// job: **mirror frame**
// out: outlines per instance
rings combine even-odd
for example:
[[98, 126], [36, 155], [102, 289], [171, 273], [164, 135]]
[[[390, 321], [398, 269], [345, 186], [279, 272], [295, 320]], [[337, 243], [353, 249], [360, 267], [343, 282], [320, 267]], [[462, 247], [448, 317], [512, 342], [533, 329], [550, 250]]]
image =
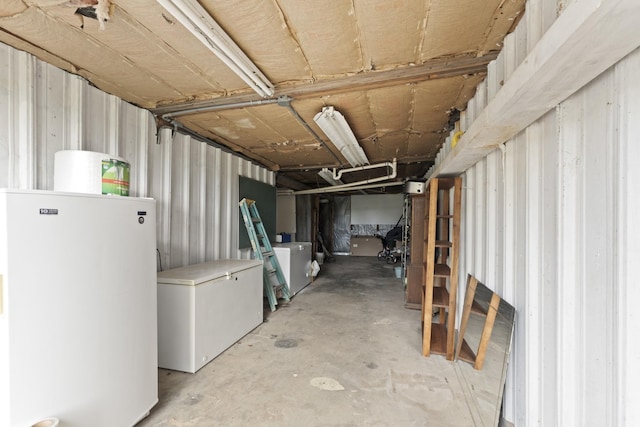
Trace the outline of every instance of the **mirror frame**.
[[[455, 354], [456, 371], [464, 387], [464, 392], [469, 404], [470, 411], [476, 425], [499, 426], [507, 370], [512, 346], [516, 316], [516, 308], [469, 274], [467, 280], [467, 286]], [[472, 349], [469, 343], [478, 343], [477, 349]]]
[[[493, 291], [487, 310], [475, 300], [475, 297], [478, 281], [474, 276], [468, 274], [467, 286], [460, 328], [458, 343], [456, 350], [456, 360], [460, 359], [473, 365], [474, 369], [481, 370], [483, 366], [487, 348], [501, 301], [501, 297]], [[473, 351], [465, 339], [466, 328], [471, 314], [473, 314], [486, 317], [483, 328], [477, 351]]]

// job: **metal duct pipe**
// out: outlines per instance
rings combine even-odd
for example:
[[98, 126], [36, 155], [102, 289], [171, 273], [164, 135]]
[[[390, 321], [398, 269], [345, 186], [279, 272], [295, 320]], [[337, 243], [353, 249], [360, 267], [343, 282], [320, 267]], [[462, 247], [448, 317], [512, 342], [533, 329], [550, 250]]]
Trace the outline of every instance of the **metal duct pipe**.
[[342, 161], [327, 146], [317, 134], [296, 111], [291, 105], [292, 98], [288, 96], [279, 96], [281, 97], [258, 100], [252, 100], [239, 102], [186, 109], [179, 111], [167, 113], [160, 115], [162, 119], [172, 124], [176, 123], [173, 118], [184, 115], [223, 110], [237, 109], [242, 108], [262, 105], [277, 104], [288, 109], [293, 114], [296, 119], [325, 149], [327, 149], [338, 163], [342, 165]]
[[[259, 165], [256, 160], [249, 157], [241, 153], [236, 152], [231, 149], [208, 138], [206, 138], [191, 130], [185, 127], [179, 122], [175, 120], [171, 119], [164, 119], [169, 124], [172, 131], [172, 138], [178, 130], [182, 133], [191, 137], [195, 138], [200, 141], [212, 147], [219, 149], [224, 152], [232, 154], [252, 163]], [[160, 135], [158, 131], [157, 135], [157, 143], [160, 144]], [[162, 127], [157, 129], [159, 130], [162, 129]]]
[[204, 107], [192, 108], [174, 112], [166, 113], [161, 116], [162, 120], [168, 121], [172, 118], [185, 115], [206, 112], [221, 110], [225, 110], [264, 105], [279, 103], [281, 98], [270, 98], [272, 99], [253, 100], [226, 104], [222, 104]]
[[323, 141], [316, 133], [297, 112], [291, 105], [292, 98], [286, 96], [282, 96], [282, 101], [278, 101], [278, 105], [285, 107], [290, 111], [303, 127], [305, 127], [322, 146], [329, 151], [334, 158], [338, 163], [338, 164], [342, 164], [342, 161], [337, 157], [333, 151], [328, 148], [328, 147]]

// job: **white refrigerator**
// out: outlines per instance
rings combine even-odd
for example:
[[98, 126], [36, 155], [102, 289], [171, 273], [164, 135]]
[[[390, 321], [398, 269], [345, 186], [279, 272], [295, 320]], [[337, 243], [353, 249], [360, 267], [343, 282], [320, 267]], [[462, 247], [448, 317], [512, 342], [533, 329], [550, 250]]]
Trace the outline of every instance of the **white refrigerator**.
[[145, 416], [157, 402], [157, 295], [156, 282], [155, 201], [151, 199], [38, 191], [23, 191], [0, 189], [0, 426], [29, 426], [48, 417], [58, 418], [62, 427], [132, 426]]

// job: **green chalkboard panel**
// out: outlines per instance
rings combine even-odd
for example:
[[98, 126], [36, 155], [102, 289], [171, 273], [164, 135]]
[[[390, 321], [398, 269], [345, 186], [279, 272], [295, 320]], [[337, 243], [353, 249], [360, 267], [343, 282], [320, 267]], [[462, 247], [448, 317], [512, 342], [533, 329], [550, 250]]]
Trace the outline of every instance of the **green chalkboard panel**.
[[[254, 200], [257, 207], [264, 226], [271, 242], [275, 242], [276, 228], [276, 187], [244, 177], [239, 176], [239, 201], [245, 198]], [[239, 248], [250, 248], [251, 244], [238, 206], [239, 219]]]

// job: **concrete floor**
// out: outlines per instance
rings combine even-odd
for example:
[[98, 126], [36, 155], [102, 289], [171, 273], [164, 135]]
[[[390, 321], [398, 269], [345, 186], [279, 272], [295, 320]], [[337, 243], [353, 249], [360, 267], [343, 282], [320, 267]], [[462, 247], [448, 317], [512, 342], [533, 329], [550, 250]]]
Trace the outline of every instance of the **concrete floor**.
[[274, 313], [265, 308], [265, 322], [196, 373], [191, 374], [159, 369], [159, 404], [137, 426], [476, 426], [459, 371], [442, 356], [421, 357], [420, 311], [405, 309], [402, 281], [394, 277], [393, 268], [373, 257], [337, 257], [335, 263], [325, 263], [315, 281]]

